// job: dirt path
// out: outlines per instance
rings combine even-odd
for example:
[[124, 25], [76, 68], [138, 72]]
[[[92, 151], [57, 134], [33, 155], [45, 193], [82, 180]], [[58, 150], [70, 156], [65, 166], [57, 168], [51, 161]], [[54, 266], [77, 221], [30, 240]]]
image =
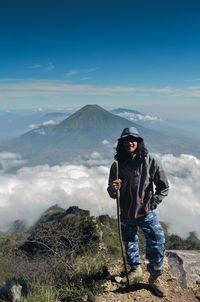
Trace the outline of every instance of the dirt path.
[[[141, 302], [155, 302], [159, 301], [168, 302], [200, 302], [200, 284], [195, 285], [191, 288], [182, 290], [178, 285], [176, 278], [172, 274], [166, 259], [165, 260], [164, 267], [165, 273], [162, 279], [164, 284], [168, 290], [168, 296], [161, 298], [156, 296], [148, 285], [148, 281], [149, 275], [146, 271], [145, 264], [143, 266], [144, 276], [143, 280], [139, 283], [131, 286], [129, 290], [126, 287], [116, 283], [116, 282], [109, 280], [106, 283], [106, 287], [103, 293], [96, 297], [96, 302], [132, 302], [136, 301]], [[121, 262], [119, 265], [112, 268], [110, 272], [111, 276], [119, 275], [122, 268]]]

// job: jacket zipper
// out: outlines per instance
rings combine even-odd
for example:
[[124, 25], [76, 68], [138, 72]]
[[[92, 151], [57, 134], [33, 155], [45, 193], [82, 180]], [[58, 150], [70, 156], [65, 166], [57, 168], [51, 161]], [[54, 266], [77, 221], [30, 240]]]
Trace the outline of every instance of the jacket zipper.
[[[148, 216], [149, 213], [145, 205], [145, 203], [142, 197], [141, 204], [142, 204], [145, 211]], [[139, 172], [139, 167], [137, 170], [136, 183], [138, 182], [138, 178], [140, 173]]]
[[149, 214], [148, 210], [147, 210], [143, 199], [142, 198], [141, 204], [142, 204], [145, 211], [147, 215]]
[[133, 194], [131, 188], [132, 177], [132, 173], [130, 171], [130, 183], [129, 187], [130, 199], [131, 199], [130, 204], [128, 211], [128, 217], [130, 220], [130, 212], [133, 202]]

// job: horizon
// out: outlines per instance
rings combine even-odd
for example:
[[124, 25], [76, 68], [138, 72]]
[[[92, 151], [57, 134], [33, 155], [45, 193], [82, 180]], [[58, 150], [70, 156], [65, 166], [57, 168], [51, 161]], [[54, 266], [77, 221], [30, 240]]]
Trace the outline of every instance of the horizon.
[[105, 110], [110, 111], [118, 109], [126, 110], [130, 110], [138, 112], [140, 114], [152, 116], [156, 117], [162, 121], [182, 122], [186, 121], [186, 124], [194, 122], [200, 123], [199, 115], [194, 117], [188, 116], [169, 116], [162, 113], [162, 111], [149, 110], [146, 106], [142, 107], [134, 106], [135, 105], [129, 106], [124, 106], [123, 104], [119, 104], [119, 106], [110, 105], [110, 106], [95, 104], [85, 103], [85, 104], [78, 106], [77, 105], [53, 107], [30, 107], [6, 109], [0, 109], [0, 114], [6, 114], [13, 113], [20, 114], [24, 115], [32, 113], [45, 113], [43, 114], [52, 113], [61, 113], [65, 112], [70, 114], [70, 115], [81, 109], [86, 106], [91, 105], [96, 105], [104, 109]]
[[[161, 124], [165, 127], [164, 131], [171, 129], [170, 128], [180, 135], [184, 134], [186, 138], [190, 136], [199, 140], [200, 138], [198, 130], [200, 126], [200, 118], [192, 119], [189, 117], [164, 118], [156, 114], [153, 110], [150, 114], [150, 112], [138, 110], [134, 107], [126, 107], [122, 105], [118, 107], [110, 106], [102, 106], [98, 104], [85, 104], [82, 106], [77, 106], [53, 108], [29, 108], [5, 110], [0, 110], [0, 116], [3, 117], [3, 122], [6, 122], [4, 118], [8, 116], [8, 123], [10, 123], [9, 118], [9, 114], [13, 114], [17, 117], [32, 117], [37, 115], [44, 118], [48, 114], [57, 114], [61, 113], [66, 115], [66, 116], [56, 121], [51, 120], [47, 120], [41, 124], [42, 125], [49, 123], [54, 124], [62, 122], [62, 120], [67, 118], [71, 115], [80, 110], [84, 107], [89, 106], [97, 106], [107, 111], [120, 116], [128, 120], [133, 121], [140, 126], [142, 122], [143, 127], [156, 129], [156, 125], [160, 129]], [[21, 134], [22, 134], [32, 129], [41, 126], [38, 124], [32, 124], [30, 119], [30, 129], [26, 128], [23, 132], [21, 128]], [[6, 129], [0, 128], [4, 131], [0, 131], [0, 142], [2, 136], [6, 137], [4, 133]], [[121, 110], [121, 113], [114, 112], [112, 111], [115, 110]], [[151, 122], [148, 124], [144, 122]], [[13, 131], [15, 127], [13, 124]], [[18, 131], [18, 136], [20, 133]]]

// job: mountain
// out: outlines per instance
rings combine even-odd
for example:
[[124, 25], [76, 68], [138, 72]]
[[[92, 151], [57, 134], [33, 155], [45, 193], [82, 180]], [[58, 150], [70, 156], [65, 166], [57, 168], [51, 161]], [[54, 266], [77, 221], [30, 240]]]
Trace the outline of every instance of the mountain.
[[48, 113], [44, 115], [44, 118], [50, 119], [59, 118], [67, 118], [65, 117], [69, 115], [67, 113], [59, 112], [51, 112], [53, 113]]
[[17, 112], [0, 112], [0, 141], [5, 140], [11, 139], [23, 134], [31, 129], [39, 127], [39, 125], [47, 123], [58, 123], [66, 118], [71, 114], [68, 112], [49, 112], [45, 114], [44, 112], [34, 112], [30, 111], [26, 112], [25, 113], [16, 111]]
[[164, 120], [158, 116], [153, 116], [149, 114], [145, 114], [138, 111], [126, 108], [115, 108], [117, 109], [112, 109], [110, 112], [117, 115], [125, 118], [131, 121], [133, 121], [142, 126], [153, 130], [158, 130], [163, 133], [174, 136], [175, 135], [180, 137], [184, 140], [186, 137], [190, 137], [194, 139], [197, 138], [199, 141], [200, 137], [199, 132], [200, 121], [198, 120], [188, 120], [187, 117], [185, 119], [181, 120], [180, 119], [176, 120]]
[[[72, 138], [72, 142], [77, 136], [81, 140], [85, 140], [87, 137], [87, 143], [101, 142], [106, 139], [114, 142], [119, 136], [123, 128], [133, 126], [138, 127], [135, 123], [131, 122], [126, 119], [117, 116], [105, 110], [97, 105], [86, 105], [68, 118], [63, 121], [58, 125], [53, 128], [53, 133], [58, 134], [63, 133], [68, 135], [68, 139]], [[139, 126], [139, 129], [142, 133], [144, 132], [147, 134], [152, 134], [152, 132], [147, 129], [146, 130]]]
[[124, 108], [119, 108], [111, 110], [112, 113], [117, 115], [128, 119], [135, 122], [139, 123], [144, 126], [148, 125], [148, 123], [150, 123], [161, 122], [162, 120], [161, 118], [156, 116], [152, 116], [148, 114], [145, 114], [135, 110]]
[[48, 123], [48, 121], [54, 121], [55, 123], [59, 123], [63, 120], [67, 118], [70, 114], [69, 112], [49, 112], [45, 114], [44, 114], [41, 116], [36, 120], [34, 122], [37, 126], [35, 127], [38, 127], [43, 124]]
[[146, 128], [131, 121], [111, 113], [97, 105], [87, 105], [82, 108], [59, 123], [55, 125], [53, 124], [43, 125], [24, 134], [9, 143], [0, 147], [1, 150], [19, 153], [23, 158], [28, 160], [28, 165], [34, 165], [47, 163], [50, 164], [57, 164], [68, 161], [76, 163], [80, 161], [80, 158], [89, 157], [91, 153], [95, 151], [100, 153], [103, 158], [113, 159], [113, 147], [124, 128], [133, 126], [137, 128], [144, 139], [149, 150], [153, 152], [168, 153], [178, 154], [183, 153], [190, 152], [191, 145], [189, 141], [181, 141], [176, 137], [170, 136], [161, 132]]

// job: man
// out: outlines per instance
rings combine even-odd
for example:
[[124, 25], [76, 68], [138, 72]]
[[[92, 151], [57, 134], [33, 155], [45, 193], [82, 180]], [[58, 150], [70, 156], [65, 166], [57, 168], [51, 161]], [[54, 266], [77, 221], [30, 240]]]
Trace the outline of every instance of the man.
[[[147, 269], [150, 274], [149, 280], [149, 284], [154, 290], [158, 296], [162, 297], [167, 295], [167, 291], [163, 286], [161, 282], [160, 277], [163, 273], [164, 246], [165, 240], [163, 231], [154, 211], [158, 205], [168, 193], [169, 187], [165, 174], [161, 165], [156, 157], [148, 153], [145, 147], [143, 139], [139, 134], [136, 128], [133, 127], [124, 129], [117, 143], [115, 158], [118, 162], [119, 166], [119, 176], [116, 180], [116, 167], [115, 163], [111, 166], [109, 179], [108, 192], [111, 198], [116, 198], [116, 191], [120, 190], [120, 204], [122, 236], [126, 251], [127, 261], [131, 268], [129, 272], [129, 278], [130, 282], [136, 277], [142, 276], [141, 262], [138, 243], [138, 226], [143, 230], [146, 240], [146, 257], [149, 261]], [[126, 279], [125, 276], [120, 282], [125, 283]]]

